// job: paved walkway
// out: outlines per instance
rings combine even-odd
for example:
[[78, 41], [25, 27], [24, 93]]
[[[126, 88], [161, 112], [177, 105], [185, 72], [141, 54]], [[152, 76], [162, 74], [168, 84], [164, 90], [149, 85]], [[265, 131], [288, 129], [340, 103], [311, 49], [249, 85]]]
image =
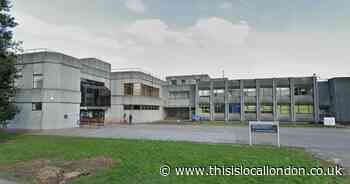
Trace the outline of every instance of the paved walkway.
[[[139, 125], [112, 125], [96, 129], [79, 128], [59, 130], [48, 130], [35, 134], [48, 135], [79, 136], [88, 137], [118, 138], [139, 139], [164, 140], [191, 141], [196, 142], [221, 143], [231, 143], [248, 144], [249, 140], [248, 131], [248, 127], [222, 126], [212, 126], [180, 125], [163, 125], [141, 124]], [[281, 128], [281, 145], [288, 146], [302, 147], [324, 159], [339, 159], [340, 163], [350, 169], [350, 129], [332, 128]], [[272, 138], [267, 135], [261, 135], [261, 139], [260, 143], [269, 143]]]

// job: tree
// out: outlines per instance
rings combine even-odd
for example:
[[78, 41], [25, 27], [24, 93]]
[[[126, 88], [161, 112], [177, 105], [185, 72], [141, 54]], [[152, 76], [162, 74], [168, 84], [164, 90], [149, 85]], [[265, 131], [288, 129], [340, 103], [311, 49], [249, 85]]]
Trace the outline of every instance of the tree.
[[16, 53], [18, 50], [20, 43], [14, 41], [12, 29], [17, 25], [14, 18], [10, 15], [10, 11], [11, 7], [9, 0], [0, 0], [0, 126], [6, 127], [8, 120], [13, 119], [17, 112], [16, 106], [13, 102], [15, 95], [16, 89], [14, 85], [14, 81], [16, 78], [17, 69], [16, 68]]

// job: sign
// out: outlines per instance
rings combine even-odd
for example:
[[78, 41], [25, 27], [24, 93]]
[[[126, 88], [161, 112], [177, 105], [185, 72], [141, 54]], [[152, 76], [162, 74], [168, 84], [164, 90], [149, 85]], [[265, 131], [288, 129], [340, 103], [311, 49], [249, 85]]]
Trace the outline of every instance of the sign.
[[335, 117], [324, 117], [324, 126], [335, 126], [335, 124], [336, 126]]
[[264, 133], [275, 134], [277, 137], [277, 146], [280, 147], [280, 143], [279, 128], [279, 122], [258, 121], [257, 121], [250, 121], [249, 124], [249, 129], [250, 145], [253, 145], [253, 142], [255, 142], [257, 133]]

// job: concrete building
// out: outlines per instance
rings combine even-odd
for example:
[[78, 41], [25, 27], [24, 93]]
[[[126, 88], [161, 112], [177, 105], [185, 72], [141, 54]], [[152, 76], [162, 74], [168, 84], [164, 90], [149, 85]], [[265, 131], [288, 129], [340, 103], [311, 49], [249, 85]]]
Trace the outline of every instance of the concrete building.
[[96, 105], [94, 101], [93, 97], [87, 98], [87, 101], [82, 101], [81, 85], [82, 81], [95, 81], [99, 83], [103, 89], [110, 89], [110, 64], [93, 58], [79, 59], [59, 53], [53, 52], [39, 52], [20, 55], [18, 59], [18, 63], [17, 67], [20, 69], [19, 78], [16, 82], [16, 86], [19, 88], [16, 99], [16, 103], [20, 111], [10, 126], [14, 128], [29, 129], [54, 129], [75, 127], [79, 126], [78, 122], [80, 119], [80, 112], [85, 111], [91, 114], [95, 110], [101, 110], [109, 116], [108, 105], [102, 104]]
[[[290, 121], [294, 122], [303, 121], [318, 121], [319, 114], [318, 109], [318, 98], [317, 81], [316, 76], [297, 78], [282, 78], [260, 79], [232, 80], [225, 78], [212, 78], [203, 75], [195, 76], [173, 76], [167, 78], [167, 89], [171, 97], [175, 96], [175, 100], [168, 98], [168, 106], [165, 108], [166, 114], [177, 114], [168, 107], [181, 107], [181, 114], [178, 118], [188, 119], [192, 116], [184, 116], [184, 114], [196, 114], [200, 119], [211, 120], [222, 120], [226, 121], [237, 120], [243, 121], [248, 120], [269, 120]], [[176, 100], [177, 98], [181, 98], [181, 100]]]
[[143, 72], [137, 71], [126, 71], [124, 72], [112, 72], [110, 80], [111, 80], [111, 88], [112, 92], [111, 105], [112, 119], [108, 120], [111, 122], [119, 122], [126, 121], [131, 114], [133, 118], [133, 122], [137, 123], [140, 122], [149, 122], [161, 120], [164, 118], [163, 109], [164, 103], [162, 89], [163, 81], [149, 74]]
[[252, 79], [231, 80], [227, 78], [212, 78], [207, 75], [194, 75], [168, 76], [165, 81], [141, 71], [126, 71], [112, 72], [110, 64], [95, 58], [85, 58], [81, 59], [55, 52], [41, 51], [19, 55], [18, 59], [19, 77], [15, 85], [19, 88], [15, 101], [20, 111], [16, 117], [10, 123], [9, 127], [25, 129], [55, 129], [76, 127], [93, 122], [98, 124], [115, 123], [124, 123], [128, 121], [129, 115], [133, 115], [133, 123], [157, 121], [167, 119], [182, 119], [189, 120], [193, 118], [199, 118], [205, 120], [213, 120], [232, 121], [263, 120], [289, 122], [318, 122], [325, 116], [334, 116], [338, 122], [350, 122], [350, 116], [347, 112], [347, 108], [350, 101], [350, 78], [334, 78], [327, 81], [317, 81], [317, 76], [280, 78]]

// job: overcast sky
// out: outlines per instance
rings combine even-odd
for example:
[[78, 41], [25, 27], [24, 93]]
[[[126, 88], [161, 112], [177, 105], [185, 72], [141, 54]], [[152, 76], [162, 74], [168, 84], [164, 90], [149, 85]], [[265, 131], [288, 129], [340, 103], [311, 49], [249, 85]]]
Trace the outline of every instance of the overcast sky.
[[81, 58], [86, 57], [95, 57], [111, 63], [113, 68], [139, 67], [163, 77], [167, 75], [208, 74], [214, 77], [221, 77], [224, 69], [226, 77], [235, 78], [255, 78], [285, 76], [308, 76], [316, 73], [323, 78], [338, 76], [350, 76], [350, 0], [344, 0], [29, 0], [12, 0], [13, 6], [13, 12], [19, 24], [15, 31], [15, 39], [23, 41], [24, 49], [46, 48]]

